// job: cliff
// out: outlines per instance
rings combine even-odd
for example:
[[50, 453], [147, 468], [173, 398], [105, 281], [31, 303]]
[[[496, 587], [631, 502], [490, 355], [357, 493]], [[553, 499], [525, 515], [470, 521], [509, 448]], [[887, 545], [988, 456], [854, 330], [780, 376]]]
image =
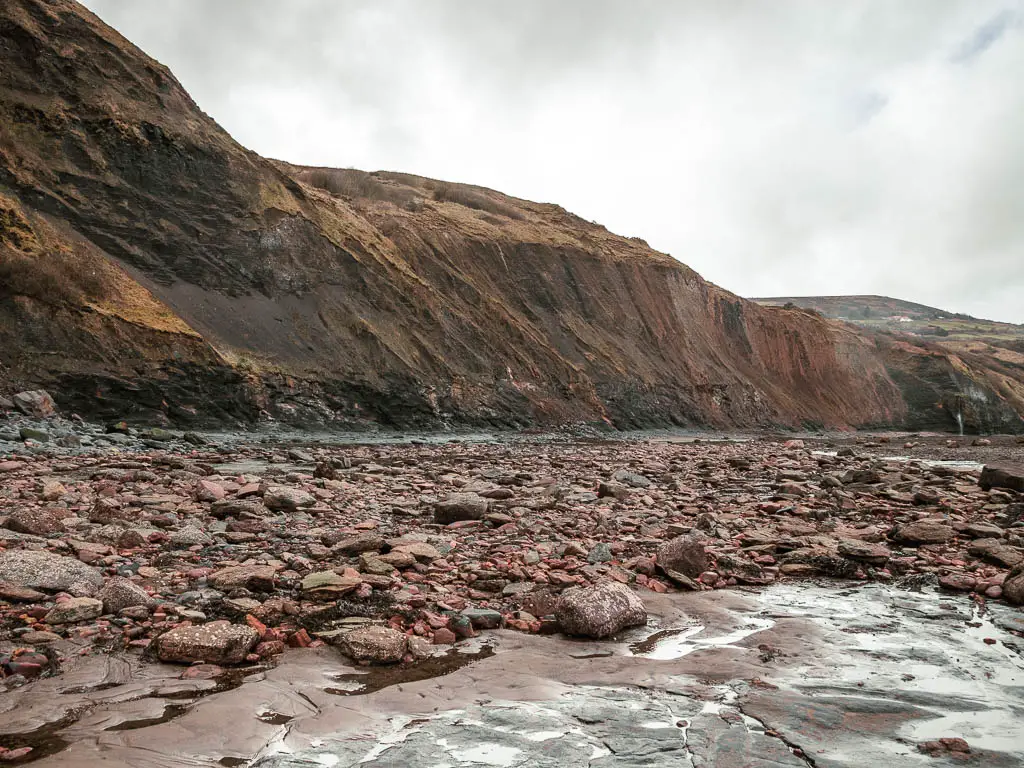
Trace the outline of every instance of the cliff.
[[47, 386], [64, 406], [84, 415], [204, 423], [272, 417], [288, 422], [352, 427], [374, 422], [403, 427], [434, 427], [445, 423], [513, 427], [597, 420], [625, 428], [660, 425], [836, 427], [901, 424], [914, 417], [884, 349], [872, 335], [804, 311], [759, 306], [708, 283], [680, 262], [551, 205], [520, 200], [486, 189], [397, 174], [308, 168], [266, 160], [240, 146], [194, 103], [170, 73], [72, 0], [9, 0], [0, 7], [0, 380], [5, 388]]

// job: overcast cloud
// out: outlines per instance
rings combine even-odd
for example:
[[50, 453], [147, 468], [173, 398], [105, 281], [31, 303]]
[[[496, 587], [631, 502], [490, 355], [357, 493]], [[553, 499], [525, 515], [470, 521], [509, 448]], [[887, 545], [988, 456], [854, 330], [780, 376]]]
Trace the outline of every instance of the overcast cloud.
[[728, 3], [651, 0], [87, 0], [86, 5], [144, 50], [170, 67], [200, 105], [243, 144], [267, 156], [308, 164], [404, 171], [487, 186], [521, 197], [560, 204], [621, 234], [640, 236], [730, 290], [745, 296], [880, 293], [995, 319], [1024, 322], [1024, 0], [732, 0]]

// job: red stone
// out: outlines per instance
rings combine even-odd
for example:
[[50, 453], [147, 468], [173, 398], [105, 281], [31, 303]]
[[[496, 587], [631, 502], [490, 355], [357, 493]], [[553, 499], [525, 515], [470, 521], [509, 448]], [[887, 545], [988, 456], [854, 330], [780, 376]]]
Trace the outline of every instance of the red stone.
[[288, 646], [295, 648], [303, 648], [311, 646], [312, 641], [306, 629], [302, 628], [290, 636], [288, 640]]
[[447, 645], [454, 644], [457, 639], [456, 635], [450, 630], [446, 628], [438, 628], [433, 635], [433, 644], [438, 645]]

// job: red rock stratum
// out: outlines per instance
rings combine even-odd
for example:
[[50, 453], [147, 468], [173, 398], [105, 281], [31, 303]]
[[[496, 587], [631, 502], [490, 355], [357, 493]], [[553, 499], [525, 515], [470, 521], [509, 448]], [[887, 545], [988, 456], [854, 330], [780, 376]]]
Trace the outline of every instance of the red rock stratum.
[[[490, 190], [399, 174], [305, 168], [268, 160], [242, 147], [197, 107], [172, 74], [72, 0], [7, 0], [0, 8], [0, 379], [4, 388], [48, 386], [63, 405], [85, 415], [201, 422], [257, 419], [262, 412], [290, 422], [349, 426], [375, 421], [405, 427], [451, 424], [505, 426], [604, 420], [620, 427], [679, 424], [730, 427], [761, 425], [953, 425], [948, 405], [971, 383], [984, 401], [976, 427], [1021, 428], [1014, 401], [973, 360], [957, 368], [946, 351], [926, 360], [866, 333], [803, 311], [759, 306], [708, 283], [680, 262], [554, 206], [515, 199]], [[937, 381], [922, 399], [914, 381]]]

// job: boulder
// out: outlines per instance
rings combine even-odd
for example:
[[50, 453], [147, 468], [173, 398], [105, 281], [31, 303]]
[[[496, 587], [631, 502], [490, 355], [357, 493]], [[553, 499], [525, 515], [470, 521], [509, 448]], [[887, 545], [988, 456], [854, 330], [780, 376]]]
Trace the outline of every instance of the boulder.
[[968, 523], [964, 528], [962, 532], [976, 539], [997, 538], [1001, 538], [1005, 535], [1005, 531], [1000, 527], [992, 523], [981, 521]]
[[34, 507], [17, 509], [7, 520], [6, 527], [10, 530], [37, 536], [46, 536], [64, 530], [61, 522], [64, 516], [61, 511]]
[[1005, 488], [1024, 493], [1024, 465], [998, 464], [989, 464], [984, 467], [978, 482], [982, 489], [987, 491], [993, 488]]
[[936, 520], [920, 520], [900, 526], [896, 531], [894, 537], [896, 541], [912, 545], [945, 543], [951, 539], [954, 533], [953, 528], [944, 522]]
[[758, 564], [741, 557], [721, 553], [716, 556], [716, 568], [719, 574], [726, 578], [733, 578], [744, 584], [761, 585], [771, 583], [775, 578]]
[[224, 568], [215, 572], [209, 576], [209, 582], [215, 588], [222, 591], [230, 591], [234, 589], [243, 588], [251, 591], [268, 592], [273, 590], [275, 579], [275, 570], [272, 566], [262, 565], [244, 565]]
[[7, 582], [16, 586], [52, 592], [66, 591], [77, 585], [85, 585], [97, 589], [103, 586], [103, 578], [99, 571], [74, 558], [62, 556], [43, 551], [16, 550], [0, 553], [0, 581]]
[[138, 606], [149, 606], [154, 602], [148, 593], [139, 585], [124, 577], [110, 578], [96, 596], [102, 601], [104, 613], [113, 614], [119, 613], [126, 608]]
[[127, 521], [132, 513], [118, 501], [110, 498], [99, 498], [93, 505], [88, 514], [88, 518], [91, 522], [104, 525], [119, 521]]
[[103, 614], [103, 601], [88, 597], [76, 597], [58, 602], [45, 616], [45, 622], [52, 625], [75, 623], [94, 619]]
[[265, 492], [263, 498], [264, 505], [269, 509], [275, 511], [294, 512], [301, 508], [313, 506], [316, 502], [316, 498], [304, 490], [283, 486], [271, 486]]
[[42, 443], [46, 443], [50, 441], [50, 436], [48, 432], [44, 430], [28, 427], [22, 427], [19, 431], [20, 438], [24, 441], [32, 441]]
[[845, 484], [865, 484], [872, 485], [882, 482], [881, 474], [877, 470], [871, 469], [851, 469], [846, 472], [840, 480]]
[[186, 526], [172, 533], [170, 537], [170, 543], [173, 547], [180, 548], [187, 548], [198, 545], [204, 547], [213, 543], [213, 539], [203, 531], [193, 525], [186, 525]]
[[254, 629], [248, 626], [232, 624], [226, 620], [213, 622], [198, 626], [180, 626], [167, 632], [155, 639], [156, 653], [159, 660], [167, 662], [186, 663], [203, 662], [213, 664], [236, 664], [244, 661], [247, 655], [260, 639], [260, 634]]
[[847, 540], [839, 541], [838, 548], [839, 554], [850, 559], [880, 566], [885, 565], [891, 555], [890, 549], [881, 544], [874, 544], [858, 540]]
[[224, 499], [226, 495], [226, 490], [221, 484], [205, 479], [198, 480], [194, 489], [194, 495], [197, 501], [204, 502], [216, 502]]
[[1024, 503], [1019, 502], [1008, 504], [1004, 512], [1007, 524], [1024, 521]]
[[614, 498], [619, 501], [627, 501], [631, 493], [630, 488], [624, 484], [614, 481], [604, 481], [599, 483], [598, 488], [598, 498]]
[[439, 559], [443, 556], [437, 548], [430, 544], [423, 542], [411, 542], [398, 545], [392, 549], [396, 552], [406, 552], [410, 554], [417, 560], [421, 562], [429, 563]]
[[695, 579], [710, 568], [710, 560], [707, 554], [702, 540], [695, 536], [681, 535], [670, 540], [661, 545], [657, 551], [657, 563], [660, 569], [667, 573], [671, 571], [681, 574], [690, 579]]
[[1006, 600], [1011, 603], [1017, 605], [1024, 605], [1024, 562], [1014, 567], [1008, 574], [1002, 585], [1002, 593]]
[[443, 500], [437, 502], [434, 507], [434, 518], [437, 523], [446, 525], [456, 522], [468, 520], [481, 520], [488, 511], [489, 502], [475, 493], [451, 493]]
[[612, 475], [612, 479], [617, 482], [636, 488], [647, 488], [651, 486], [651, 482], [646, 476], [623, 469], [617, 471]]
[[303, 592], [316, 596], [331, 598], [351, 592], [358, 588], [362, 582], [362, 577], [343, 576], [331, 571], [321, 571], [308, 574], [302, 579], [301, 586]]
[[35, 418], [50, 418], [57, 414], [56, 404], [47, 391], [43, 390], [26, 391], [15, 394], [12, 399], [15, 407], [25, 415]]
[[969, 554], [983, 558], [997, 565], [1004, 567], [1013, 567], [1024, 562], [1024, 552], [1017, 548], [1004, 543], [1001, 539], [993, 538], [975, 539], [967, 548]]
[[[360, 572], [368, 574], [380, 575], [384, 576], [392, 574], [396, 569], [396, 567], [376, 554], [367, 552], [360, 555], [358, 567]], [[411, 556], [407, 556], [411, 559], [414, 560]]]
[[47, 599], [47, 594], [26, 587], [18, 586], [6, 582], [0, 581], [0, 600], [12, 602], [41, 602]]
[[503, 625], [504, 619], [501, 613], [497, 610], [484, 608], [467, 608], [461, 612], [461, 615], [469, 619], [471, 626], [475, 629], [498, 629]]
[[63, 484], [55, 480], [48, 480], [43, 482], [40, 493], [40, 497], [45, 501], [51, 502], [60, 500], [63, 496], [67, 494], [67, 489]]
[[339, 539], [330, 534], [326, 534], [322, 539], [325, 545], [330, 546], [334, 552], [342, 554], [355, 556], [367, 552], [379, 552], [383, 547], [385, 542], [382, 536], [372, 533], [364, 533]]
[[232, 518], [253, 518], [266, 517], [268, 509], [261, 499], [226, 499], [212, 503], [210, 510], [212, 516], [219, 519]]
[[381, 664], [396, 663], [401, 661], [408, 649], [407, 637], [401, 632], [390, 627], [378, 626], [364, 626], [346, 633], [341, 637], [340, 644], [344, 653], [355, 660]]
[[617, 582], [607, 581], [594, 586], [582, 586], [569, 589], [562, 594], [556, 606], [555, 616], [563, 632], [567, 634], [598, 638], [608, 637], [628, 627], [643, 625], [647, 622], [647, 611], [639, 597], [629, 587]]
[[973, 590], [977, 583], [977, 579], [973, 576], [969, 574], [961, 572], [955, 572], [939, 576], [939, 583], [941, 587], [954, 591], [963, 591], [968, 592]]

